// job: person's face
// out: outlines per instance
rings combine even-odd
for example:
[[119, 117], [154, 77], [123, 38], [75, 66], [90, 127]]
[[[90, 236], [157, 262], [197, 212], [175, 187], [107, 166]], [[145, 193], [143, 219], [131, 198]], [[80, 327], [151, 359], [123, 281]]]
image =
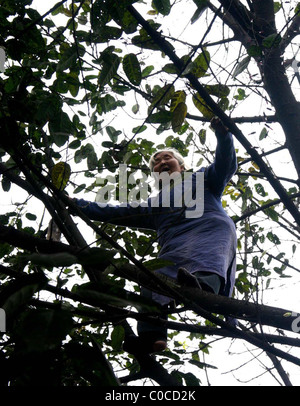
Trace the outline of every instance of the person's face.
[[178, 161], [173, 155], [171, 152], [167, 151], [164, 151], [157, 153], [154, 158], [154, 161], [153, 172], [158, 172], [159, 174], [166, 171], [170, 174], [175, 172], [179, 172], [181, 173], [184, 169], [184, 165], [180, 165]]

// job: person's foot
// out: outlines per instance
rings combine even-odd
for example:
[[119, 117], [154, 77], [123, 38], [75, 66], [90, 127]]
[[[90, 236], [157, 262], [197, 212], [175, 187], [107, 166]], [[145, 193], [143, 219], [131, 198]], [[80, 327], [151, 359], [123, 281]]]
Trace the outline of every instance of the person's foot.
[[152, 348], [153, 346], [153, 352], [159, 352], [164, 351], [167, 347], [167, 342], [162, 340], [157, 340], [159, 341], [154, 342]]
[[125, 340], [123, 344], [123, 350], [131, 354], [152, 354], [152, 353], [164, 351], [167, 347], [167, 342], [163, 340], [158, 340], [150, 342], [151, 341], [141, 339], [141, 337], [133, 336], [129, 335]]
[[179, 267], [177, 273], [177, 282], [181, 285], [186, 287], [197, 288], [201, 289], [201, 287], [196, 277], [194, 276], [183, 267]]

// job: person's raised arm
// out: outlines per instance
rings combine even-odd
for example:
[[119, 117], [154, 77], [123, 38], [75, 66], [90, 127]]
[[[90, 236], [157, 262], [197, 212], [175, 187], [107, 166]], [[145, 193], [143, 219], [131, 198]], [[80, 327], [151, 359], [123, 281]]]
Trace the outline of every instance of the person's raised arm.
[[226, 185], [235, 173], [237, 169], [237, 162], [236, 155], [233, 142], [233, 137], [231, 133], [227, 129], [219, 118], [216, 117], [212, 119], [211, 124], [212, 128], [214, 129], [217, 140], [217, 144], [214, 162], [207, 168], [207, 180], [211, 189], [216, 195], [221, 196], [223, 192]]
[[151, 207], [139, 205], [133, 206], [129, 204], [125, 205], [113, 205], [88, 201], [81, 199], [74, 198], [72, 200], [83, 213], [92, 220], [104, 222], [116, 225], [147, 229], [155, 229]]

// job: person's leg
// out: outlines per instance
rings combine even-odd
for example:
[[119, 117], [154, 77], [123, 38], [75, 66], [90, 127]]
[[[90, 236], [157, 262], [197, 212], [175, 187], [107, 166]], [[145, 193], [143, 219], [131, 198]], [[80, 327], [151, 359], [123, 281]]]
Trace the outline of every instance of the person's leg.
[[211, 272], [201, 271], [197, 271], [191, 274], [188, 270], [183, 267], [179, 267], [177, 275], [177, 281], [179, 284], [187, 287], [203, 289], [205, 291], [217, 294], [219, 294], [223, 281], [222, 277], [221, 277], [215, 273]]
[[[139, 321], [137, 327], [138, 335], [140, 339], [141, 345], [149, 352], [155, 352], [162, 351], [166, 348], [167, 344], [167, 328], [162, 325], [155, 325], [151, 323], [144, 321]], [[141, 295], [147, 298], [152, 299], [152, 292], [148, 289], [141, 287]], [[159, 317], [167, 321], [168, 315], [163, 313]], [[169, 307], [166, 305], [161, 308], [166, 309]]]
[[209, 292], [217, 294], [219, 294], [223, 281], [221, 277], [215, 273], [199, 271], [196, 272], [192, 274], [197, 280], [203, 290]]
[[[216, 274], [205, 272], [195, 272], [194, 275], [203, 290], [207, 291], [212, 293], [219, 294], [219, 293], [224, 282], [223, 278]], [[225, 319], [229, 324], [235, 327], [238, 325], [238, 321], [234, 317], [228, 316], [226, 316]]]
[[[126, 337], [123, 344], [123, 349], [128, 352], [132, 354], [150, 354], [155, 352], [159, 352], [165, 350], [167, 346], [167, 328], [163, 325], [156, 325], [146, 321], [138, 321], [137, 328], [138, 336], [132, 335]], [[141, 286], [141, 295], [145, 298], [153, 300], [153, 292]], [[167, 320], [168, 317], [166, 312], [163, 312], [158, 316], [162, 319]], [[161, 306], [162, 310], [164, 309], [168, 310], [168, 305]]]
[[[162, 351], [167, 348], [167, 328], [162, 325], [155, 325], [149, 322], [139, 321], [137, 327], [138, 337], [129, 337], [123, 347], [127, 351], [132, 353], [137, 352], [150, 353]], [[218, 294], [222, 285], [222, 278], [218, 275], [214, 273], [199, 271], [191, 274], [184, 268], [179, 268], [177, 277], [177, 281], [181, 284], [185, 284], [186, 286], [197, 287], [206, 291]], [[152, 294], [153, 292], [145, 288], [141, 287], [141, 296], [152, 300]], [[165, 319], [167, 321], [168, 317], [167, 314], [162, 313], [160, 316], [161, 319]], [[170, 305], [164, 305], [161, 309], [168, 309]]]

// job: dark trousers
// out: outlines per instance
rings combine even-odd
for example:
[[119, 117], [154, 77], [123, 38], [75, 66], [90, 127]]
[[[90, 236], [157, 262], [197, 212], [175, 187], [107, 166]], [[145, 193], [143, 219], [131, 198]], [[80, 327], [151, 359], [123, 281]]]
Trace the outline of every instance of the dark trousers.
[[[150, 342], [154, 342], [158, 340], [162, 340], [167, 341], [167, 330], [166, 326], [156, 325], [146, 322], [138, 322], [137, 329], [139, 337], [144, 341]], [[219, 293], [222, 283], [222, 278], [218, 275], [214, 273], [207, 272], [203, 272], [199, 271], [192, 274], [197, 278], [198, 282], [203, 290], [206, 291], [217, 294]], [[152, 298], [152, 293], [149, 289], [141, 288], [141, 295], [147, 298]], [[167, 314], [162, 313], [160, 318], [167, 321]], [[170, 309], [170, 305], [163, 306], [163, 310], [167, 310]]]

